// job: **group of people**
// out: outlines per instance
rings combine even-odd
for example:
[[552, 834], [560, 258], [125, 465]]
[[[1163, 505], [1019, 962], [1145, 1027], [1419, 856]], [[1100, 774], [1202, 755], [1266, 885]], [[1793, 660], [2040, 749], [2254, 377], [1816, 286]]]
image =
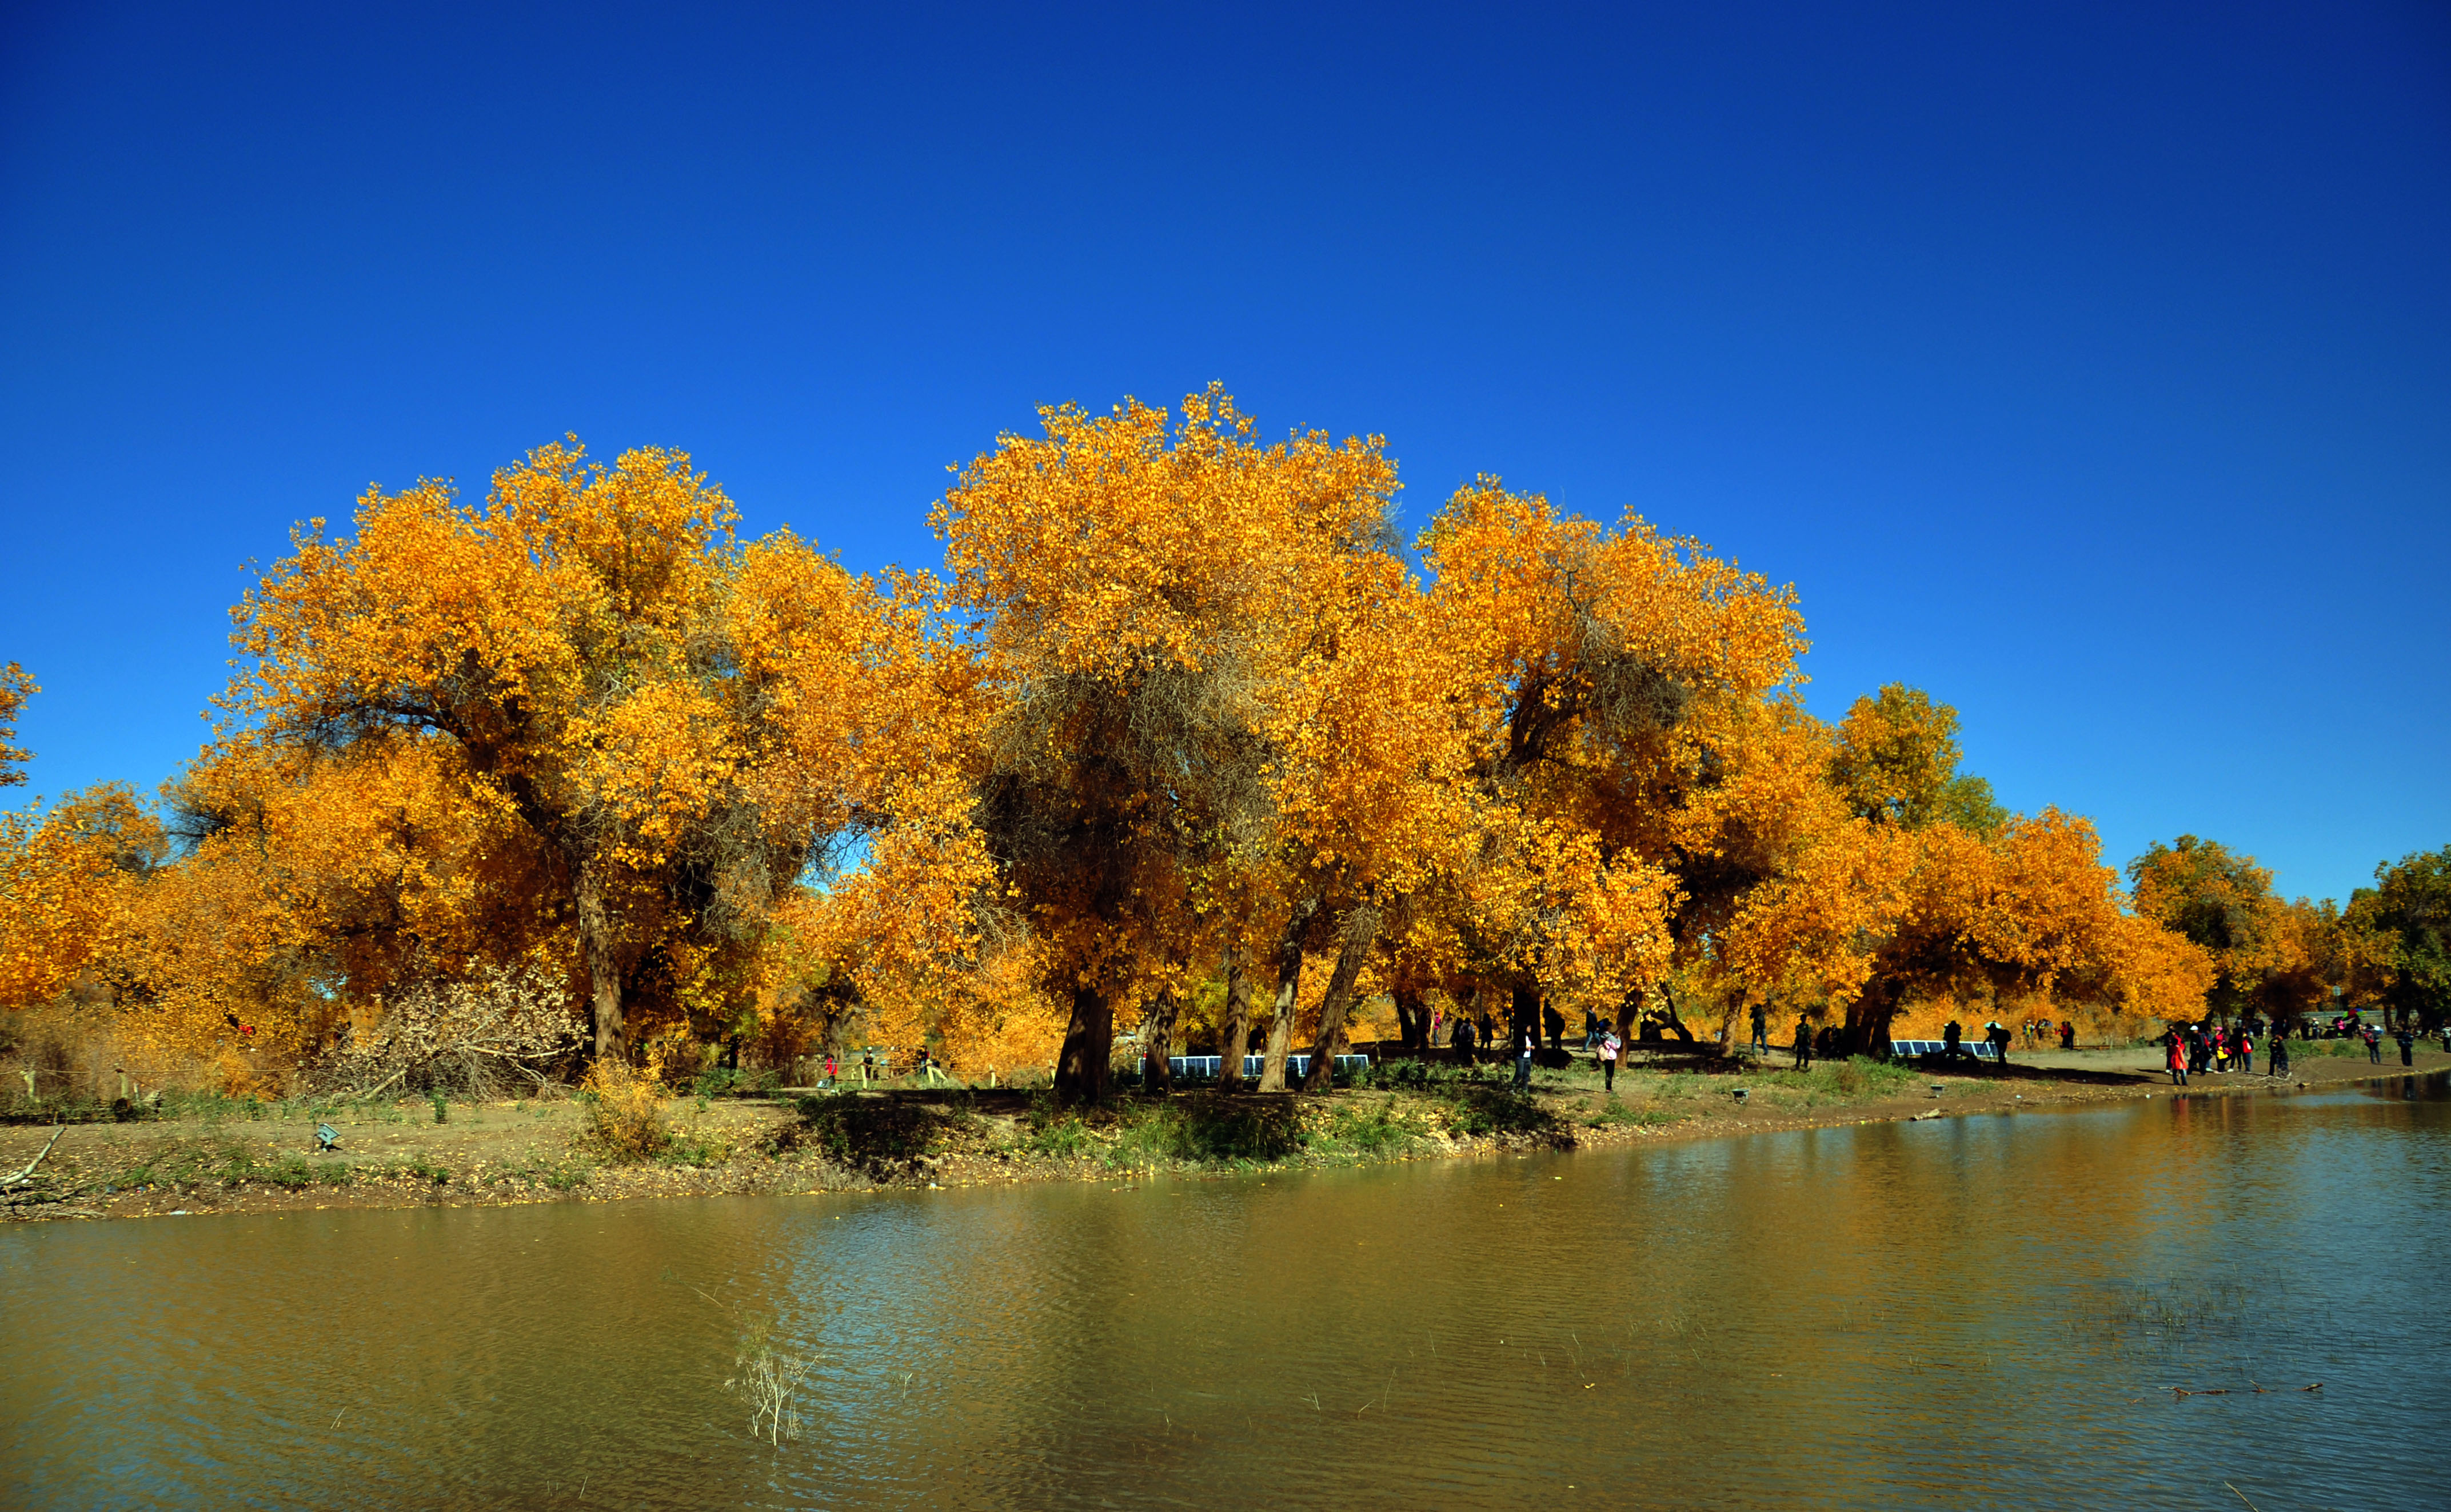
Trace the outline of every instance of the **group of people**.
[[[2173, 1085], [2186, 1085], [2190, 1075], [2240, 1073], [2252, 1074], [2258, 1026], [2250, 1019], [2233, 1026], [2208, 1023], [2177, 1026], [2164, 1036], [2167, 1066]], [[2288, 1070], [2288, 1055], [2285, 1036], [2273, 1034], [2266, 1037], [2267, 1075], [2280, 1076]]]
[[[2250, 1016], [2234, 1025], [2208, 1021], [2175, 1026], [2160, 1038], [2166, 1049], [2166, 1064], [2173, 1085], [2186, 1085], [2191, 1075], [2236, 1073], [2253, 1074], [2257, 1039], [2262, 1037], [2266, 1055], [2266, 1076], [2286, 1076], [2290, 1066], [2287, 1033], [2278, 1021], [2268, 1027]], [[2350, 1039], [2364, 1045], [2370, 1064], [2382, 1065], [2383, 1029], [2358, 1017], [2343, 1015], [2322, 1027], [2319, 1037]], [[2389, 1035], [2399, 1044], [2402, 1066], [2413, 1066], [2417, 1032], [2405, 1024]], [[2451, 1025], [2443, 1034], [2445, 1050], [2451, 1053]]]

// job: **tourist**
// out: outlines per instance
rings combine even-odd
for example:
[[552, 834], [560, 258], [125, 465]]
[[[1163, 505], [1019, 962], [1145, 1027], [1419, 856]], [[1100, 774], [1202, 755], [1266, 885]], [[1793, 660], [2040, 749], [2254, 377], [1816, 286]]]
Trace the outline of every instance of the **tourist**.
[[2076, 1034], [2072, 1021], [2062, 1020], [2059, 1026], [2060, 1047], [2064, 1053], [2074, 1050]]
[[2188, 1070], [2186, 1041], [2175, 1029], [2165, 1037], [2167, 1045], [2167, 1063], [2172, 1084], [2184, 1086], [2187, 1083]]
[[1996, 1061], [2004, 1071], [2009, 1065], [2009, 1053], [2011, 1042], [2011, 1037], [2007, 1029], [1996, 1021], [1991, 1021], [1987, 1026], [1987, 1039], [1992, 1045]]
[[1598, 1048], [1598, 1054], [1604, 1079], [1604, 1091], [1613, 1093], [1614, 1077], [1622, 1046], [1614, 1031], [1603, 1028], [1600, 1033]]
[[1553, 1004], [1543, 1007], [1543, 1019], [1551, 1050], [1557, 1053], [1562, 1053], [1562, 1038], [1566, 1024], [1565, 1017]]
[[2363, 1034], [2364, 1041], [2369, 1054], [2370, 1064], [2382, 1065], [2381, 1041], [2381, 1032], [2372, 1026], [2365, 1026]]
[[[1766, 1056], [1768, 1048], [1766, 1039], [1767, 1011], [1766, 1003], [1755, 1003], [1751, 1009], [1752, 1047], [1757, 1057]], [[2446, 1046], [2451, 1046], [2451, 1031], [2446, 1031]]]
[[2285, 1035], [2277, 1032], [2267, 1039], [2268, 1053], [2268, 1074], [2275, 1076], [2286, 1076], [2289, 1070], [2289, 1061]]
[[1945, 1061], [1954, 1061], [1963, 1052], [1962, 1040], [1963, 1029], [1959, 1022], [1952, 1018], [1945, 1024], [1943, 1033], [1944, 1048], [1943, 1057]]
[[2236, 1066], [2241, 1074], [2252, 1075], [2254, 1046], [2251, 1032], [2243, 1025], [2237, 1037], [2235, 1047]]
[[1457, 1060], [1462, 1065], [1471, 1066], [1476, 1063], [1476, 1037], [1473, 1021], [1468, 1018], [1462, 1018], [1456, 1023], [1451, 1039], [1451, 1048]]
[[2403, 1025], [2395, 1035], [2401, 1052], [2401, 1061], [2403, 1067], [2413, 1067], [2413, 1052], [2416, 1037], [2412, 1030]]
[[1516, 1066], [1514, 1085], [1517, 1089], [1529, 1091], [1533, 1060], [1538, 1049], [1538, 1037], [1533, 1025], [1527, 1021], [1518, 1025], [1516, 1033]]
[[824, 1075], [824, 1083], [829, 1089], [835, 1087], [838, 1071], [838, 1057], [836, 1053], [830, 1051], [826, 1056]]
[[1813, 1055], [1813, 1042], [1811, 1030], [1806, 1020], [1799, 1017], [1794, 1036], [1794, 1069], [1799, 1072], [1809, 1069]]

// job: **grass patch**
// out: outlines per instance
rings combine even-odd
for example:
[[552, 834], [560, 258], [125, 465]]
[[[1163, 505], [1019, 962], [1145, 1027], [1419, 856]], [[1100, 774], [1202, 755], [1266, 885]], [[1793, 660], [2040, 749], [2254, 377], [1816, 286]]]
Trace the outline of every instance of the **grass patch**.
[[1638, 1108], [1620, 1099], [1612, 1098], [1604, 1102], [1598, 1112], [1585, 1121], [1587, 1127], [1598, 1129], [1633, 1126], [1659, 1126], [1681, 1122], [1680, 1116], [1654, 1108]]
[[1927, 1082], [1927, 1075], [1909, 1065], [1856, 1056], [1845, 1060], [1819, 1062], [1807, 1071], [1763, 1071], [1746, 1077], [1743, 1084], [1755, 1094], [1779, 1106], [1807, 1108], [1899, 1096]]
[[347, 1163], [339, 1161], [310, 1161], [303, 1155], [292, 1153], [272, 1164], [256, 1166], [254, 1178], [293, 1191], [315, 1186], [345, 1186], [352, 1178], [352, 1171]]
[[837, 1164], [875, 1172], [910, 1162], [933, 1153], [949, 1136], [967, 1126], [969, 1119], [936, 1106], [883, 1097], [868, 1097], [849, 1091], [812, 1095], [799, 1099], [800, 1121], [795, 1142], [814, 1147], [822, 1156]]
[[1087, 1124], [1074, 1120], [1081, 1133], [1064, 1136], [1072, 1153], [1087, 1153], [1103, 1142], [1108, 1162], [1117, 1166], [1175, 1165], [1243, 1167], [1277, 1163], [1302, 1153], [1308, 1141], [1300, 1105], [1290, 1098], [1246, 1099], [1197, 1095], [1135, 1104], [1127, 1103], [1107, 1111], [1109, 1138], [1101, 1142]]
[[1445, 1106], [1436, 1109], [1441, 1121], [1453, 1134], [1472, 1137], [1512, 1134], [1559, 1135], [1564, 1128], [1558, 1116], [1536, 1098], [1514, 1089], [1509, 1073], [1487, 1068], [1398, 1059], [1372, 1066], [1364, 1085], [1424, 1095]]
[[[2345, 1039], [2320, 1039], [2311, 1041], [2291, 1041], [2290, 1054], [2293, 1058], [2312, 1056], [2365, 1059], [2370, 1054], [2362, 1042]], [[2386, 1039], [2384, 1046], [2390, 1059], [2396, 1062], [2396, 1043]], [[2263, 1047], [2259, 1044], [2258, 1053], [2262, 1056]]]

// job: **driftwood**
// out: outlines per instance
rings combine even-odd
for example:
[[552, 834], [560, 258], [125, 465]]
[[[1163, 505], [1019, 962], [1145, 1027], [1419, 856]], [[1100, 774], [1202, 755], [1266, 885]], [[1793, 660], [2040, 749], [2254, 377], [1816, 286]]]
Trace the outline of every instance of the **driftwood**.
[[26, 1184], [30, 1181], [36, 1169], [64, 1134], [66, 1126], [64, 1122], [55, 1129], [50, 1138], [29, 1165], [15, 1174], [0, 1179], [0, 1190], [8, 1190]]
[[363, 1099], [370, 1098], [401, 1080], [412, 1067], [403, 1066], [371, 1089], [352, 1094], [355, 1097]]

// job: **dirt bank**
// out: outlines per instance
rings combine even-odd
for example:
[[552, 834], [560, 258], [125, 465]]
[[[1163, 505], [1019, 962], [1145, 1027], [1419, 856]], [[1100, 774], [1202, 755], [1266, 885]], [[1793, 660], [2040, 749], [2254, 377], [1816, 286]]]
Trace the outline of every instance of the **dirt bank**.
[[[896, 1089], [830, 1095], [667, 1104], [672, 1141], [657, 1159], [622, 1165], [596, 1153], [578, 1103], [567, 1098], [446, 1107], [442, 1123], [427, 1100], [340, 1105], [228, 1103], [199, 1116], [69, 1126], [28, 1182], [6, 1193], [12, 1220], [130, 1218], [352, 1207], [507, 1205], [738, 1192], [799, 1192], [1178, 1175], [1459, 1156], [1534, 1148], [1589, 1148], [1813, 1127], [2049, 1108], [2175, 1094], [2149, 1049], [2014, 1056], [2007, 1071], [1935, 1071], [1856, 1062], [1794, 1071], [1628, 1069], [1609, 1095], [1587, 1066], [1540, 1073], [1530, 1098], [1512, 1096], [1492, 1072], [1474, 1078], [1444, 1069], [1406, 1083], [1345, 1090], [1325, 1097], [1188, 1093], [1159, 1098], [1128, 1097], [1075, 1116], [1024, 1091]], [[2395, 1049], [2381, 1069], [2357, 1056], [2301, 1054], [2288, 1079], [2244, 1075], [2199, 1076], [2186, 1096], [2284, 1092], [2401, 1074]], [[19, 1124], [0, 1130], [0, 1175], [14, 1174], [43, 1150], [53, 1130]], [[2421, 1052], [2417, 1071], [2451, 1069], [2451, 1054]], [[318, 1149], [319, 1121], [338, 1134], [334, 1150]]]

